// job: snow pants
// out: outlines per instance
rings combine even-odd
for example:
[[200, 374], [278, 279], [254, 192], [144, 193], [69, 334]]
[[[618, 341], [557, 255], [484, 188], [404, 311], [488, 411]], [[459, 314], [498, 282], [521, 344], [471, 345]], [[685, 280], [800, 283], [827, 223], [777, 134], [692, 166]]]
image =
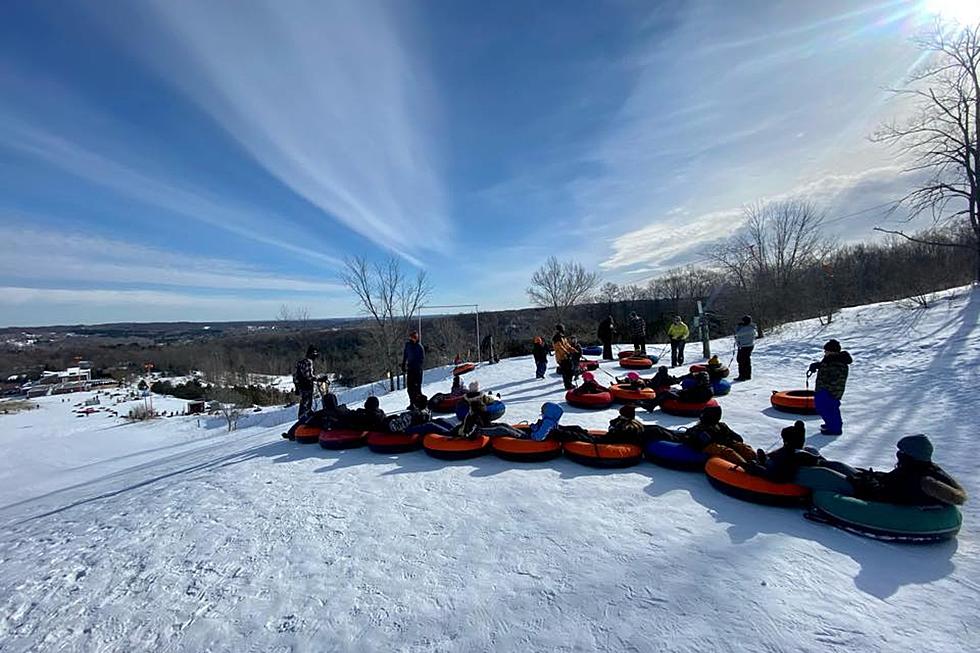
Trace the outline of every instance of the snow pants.
[[645, 335], [634, 335], [633, 339], [633, 343], [634, 351], [642, 354], [646, 354], [646, 346]]
[[741, 464], [756, 459], [756, 452], [752, 447], [743, 442], [733, 442], [728, 445], [723, 445], [715, 443], [710, 444], [703, 449], [703, 452], [709, 456], [721, 458], [733, 464]]
[[842, 419], [840, 411], [840, 400], [835, 397], [825, 388], [816, 391], [814, 398], [815, 408], [822, 418], [826, 426], [826, 430], [834, 433], [838, 433], [842, 431]]
[[683, 340], [670, 340], [671, 350], [671, 367], [675, 367], [684, 364], [684, 353], [686, 342]]
[[404, 433], [411, 434], [429, 434], [448, 435], [456, 425], [444, 418], [436, 418], [427, 423], [406, 428]]
[[544, 360], [535, 362], [536, 372], [536, 378], [543, 379], [547, 370], [547, 360]]
[[421, 393], [421, 389], [423, 374], [421, 367], [409, 367], [406, 371], [406, 389], [410, 401]]
[[614, 360], [612, 351], [612, 347], [611, 340], [602, 340], [603, 351], [603, 355], [602, 353], [603, 360]]
[[747, 380], [751, 379], [752, 372], [751, 355], [754, 348], [752, 345], [747, 347], [739, 347], [737, 351], [738, 375], [738, 379]]

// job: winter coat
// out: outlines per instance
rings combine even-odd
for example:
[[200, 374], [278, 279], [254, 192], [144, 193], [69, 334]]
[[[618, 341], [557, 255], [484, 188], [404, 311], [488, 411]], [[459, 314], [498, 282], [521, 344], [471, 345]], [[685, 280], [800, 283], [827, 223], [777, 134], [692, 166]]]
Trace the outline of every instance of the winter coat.
[[561, 365], [571, 358], [574, 354], [576, 350], [566, 338], [562, 337], [554, 342], [554, 346], [555, 358], [559, 365]]
[[960, 505], [966, 502], [967, 494], [957, 481], [938, 466], [931, 462], [902, 461], [891, 471], [886, 473], [871, 472], [864, 482], [858, 481], [860, 497], [869, 500], [906, 505], [936, 505], [943, 504]]
[[678, 383], [679, 379], [670, 375], [668, 371], [664, 370], [659, 370], [649, 382], [648, 385], [658, 391], [669, 387]]
[[644, 319], [637, 315], [637, 316], [629, 318], [629, 328], [631, 337], [636, 338], [641, 338], [646, 336], [646, 323]]
[[347, 423], [341, 425], [368, 431], [387, 431], [386, 418], [385, 412], [381, 408], [375, 409], [359, 408], [348, 413]]
[[738, 326], [735, 331], [735, 341], [738, 348], [753, 347], [756, 337], [756, 327], [752, 322], [751, 324]]
[[670, 340], [687, 340], [690, 333], [689, 328], [683, 321], [679, 323], [671, 323], [667, 330], [667, 335]]
[[708, 401], [713, 398], [714, 394], [712, 386], [698, 383], [687, 388], [683, 388], [676, 394], [681, 401], [691, 403], [703, 403]]
[[403, 355], [402, 367], [415, 370], [420, 370], [423, 366], [425, 354], [424, 347], [419, 343], [411, 340], [407, 340], [405, 344]]
[[603, 342], [611, 342], [617, 331], [615, 324], [611, 318], [608, 317], [600, 322], [597, 333], [599, 341]]
[[304, 358], [297, 362], [293, 378], [296, 389], [299, 393], [312, 392], [314, 386], [315, 378], [313, 359], [308, 358]]
[[539, 363], [546, 362], [549, 354], [549, 349], [546, 344], [534, 344], [532, 347], [532, 352], [534, 360]]
[[575, 395], [592, 394], [596, 394], [605, 392], [609, 389], [592, 380], [583, 382], [580, 386], [573, 391]]
[[636, 419], [631, 419], [621, 416], [619, 416], [610, 421], [607, 433], [616, 437], [629, 436], [640, 440], [644, 431], [644, 425]]
[[763, 476], [772, 482], [792, 482], [795, 478], [798, 471], [801, 467], [808, 467], [819, 466], [824, 459], [818, 454], [808, 450], [791, 448], [783, 446], [767, 454], [763, 469]]
[[699, 451], [711, 444], [718, 444], [723, 446], [727, 446], [733, 442], [743, 443], [743, 438], [727, 426], [724, 422], [720, 422], [714, 425], [704, 425], [699, 421], [684, 434], [684, 444]]
[[849, 371], [849, 366], [853, 361], [848, 351], [840, 352], [826, 352], [822, 361], [812, 364], [810, 369], [817, 368], [817, 374], [815, 390], [825, 389], [839, 401], [843, 396]]

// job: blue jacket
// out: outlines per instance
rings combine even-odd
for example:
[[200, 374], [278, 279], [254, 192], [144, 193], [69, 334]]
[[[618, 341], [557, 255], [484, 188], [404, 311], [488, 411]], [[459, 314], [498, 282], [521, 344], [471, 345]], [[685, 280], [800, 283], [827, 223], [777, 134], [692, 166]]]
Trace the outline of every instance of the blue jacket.
[[405, 344], [402, 363], [403, 367], [414, 369], [421, 369], [423, 365], [425, 355], [423, 346], [419, 343], [408, 340]]

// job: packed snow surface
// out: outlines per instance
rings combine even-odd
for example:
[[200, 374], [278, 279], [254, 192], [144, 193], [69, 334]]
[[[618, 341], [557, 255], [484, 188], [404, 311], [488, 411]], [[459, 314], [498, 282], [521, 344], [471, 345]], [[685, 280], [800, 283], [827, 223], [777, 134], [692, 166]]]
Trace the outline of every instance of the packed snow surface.
[[[195, 418], [170, 418], [132, 425], [99, 413], [78, 418], [60, 396], [39, 399], [40, 409], [0, 418], [0, 651], [482, 651], [486, 650], [721, 651], [980, 651], [980, 519], [976, 455], [980, 417], [980, 289], [950, 291], [926, 311], [891, 303], [844, 310], [829, 327], [812, 320], [790, 325], [756, 343], [754, 378], [720, 399], [727, 422], [756, 446], [770, 448], [793, 417], [769, 409], [770, 391], [803, 387], [806, 365], [819, 357], [824, 340], [837, 337], [855, 358], [844, 402], [845, 435], [835, 438], [814, 435], [819, 418], [806, 418], [810, 439], [826, 456], [881, 469], [893, 466], [895, 440], [916, 431], [931, 435], [937, 461], [960, 479], [971, 495], [957, 541], [921, 547], [876, 542], [802, 519], [801, 511], [749, 504], [717, 493], [701, 474], [670, 471], [647, 463], [624, 470], [597, 471], [564, 459], [526, 466], [489, 457], [455, 463], [433, 460], [421, 452], [387, 457], [362, 449], [335, 452], [283, 441], [280, 427], [256, 426], [233, 432], [199, 428]], [[536, 381], [529, 358], [482, 366], [468, 377], [505, 398], [508, 421], [532, 420], [543, 402], [564, 397], [558, 376]], [[603, 428], [615, 412], [568, 409], [563, 422]], [[448, 376], [443, 371], [427, 373], [426, 393], [448, 390]], [[674, 427], [691, 421], [640, 411], [641, 419]], [[385, 410], [401, 409], [407, 401], [401, 392], [382, 398]], [[719, 339], [712, 345], [727, 361], [732, 343]], [[601, 368], [622, 375], [615, 362]]]

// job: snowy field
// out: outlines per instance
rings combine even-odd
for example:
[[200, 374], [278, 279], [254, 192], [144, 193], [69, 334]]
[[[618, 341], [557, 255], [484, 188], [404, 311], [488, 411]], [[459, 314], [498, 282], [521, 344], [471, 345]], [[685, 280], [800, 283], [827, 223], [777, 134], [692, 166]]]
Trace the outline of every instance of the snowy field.
[[[281, 440], [279, 427], [250, 427], [234, 433], [198, 428], [194, 417], [127, 425], [102, 414], [78, 419], [60, 397], [40, 398], [41, 409], [0, 418], [0, 651], [575, 651], [980, 651], [980, 493], [976, 457], [980, 416], [980, 290], [960, 289], [924, 311], [888, 304], [846, 310], [827, 328], [812, 320], [788, 326], [757, 343], [754, 379], [720, 399], [728, 423], [756, 446], [770, 448], [793, 417], [769, 409], [770, 390], [803, 388], [806, 367], [829, 337], [838, 338], [855, 358], [844, 403], [845, 435], [810, 439], [826, 456], [885, 470], [893, 465], [895, 440], [906, 434], [925, 431], [936, 444], [935, 460], [958, 477], [971, 495], [958, 541], [922, 547], [875, 542], [804, 520], [800, 510], [745, 504], [716, 492], [701, 474], [670, 471], [647, 463], [625, 470], [597, 471], [563, 459], [524, 466], [489, 457], [455, 463], [433, 460], [421, 452], [385, 457], [364, 449], [334, 452]], [[510, 421], [535, 418], [541, 403], [564, 396], [558, 376], [535, 381], [530, 360], [508, 359], [468, 375], [506, 399]], [[589, 413], [570, 408], [562, 421], [603, 428], [615, 410]], [[690, 421], [639, 411], [641, 419], [673, 427]], [[381, 399], [386, 411], [405, 405], [403, 392]], [[424, 388], [428, 394], [449, 389], [445, 373]], [[727, 362], [729, 340], [713, 343]], [[806, 418], [811, 435], [820, 421]], [[622, 375], [614, 362], [602, 368]]]

